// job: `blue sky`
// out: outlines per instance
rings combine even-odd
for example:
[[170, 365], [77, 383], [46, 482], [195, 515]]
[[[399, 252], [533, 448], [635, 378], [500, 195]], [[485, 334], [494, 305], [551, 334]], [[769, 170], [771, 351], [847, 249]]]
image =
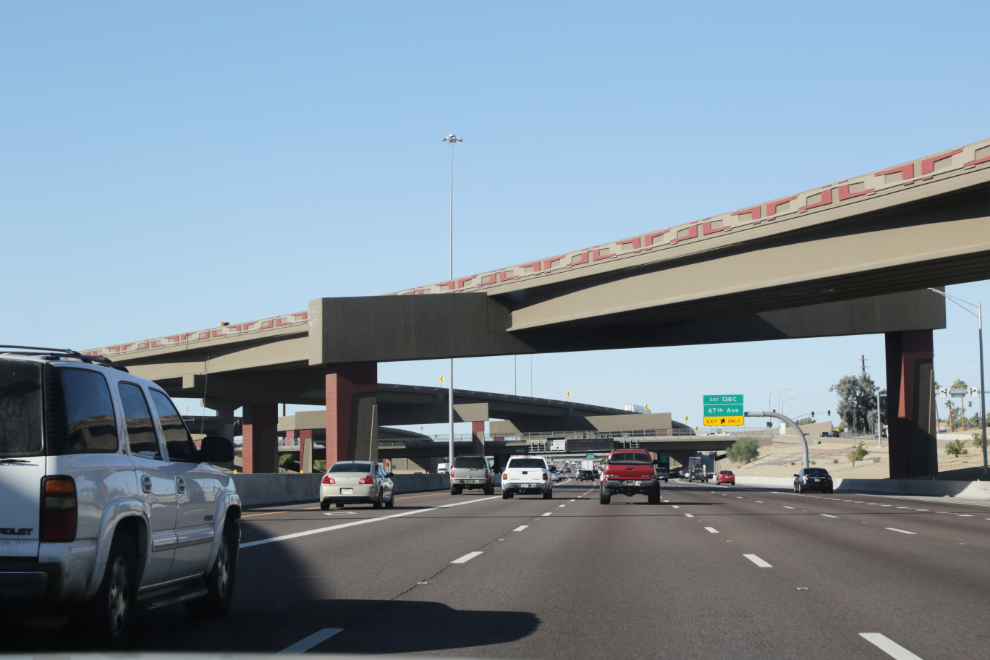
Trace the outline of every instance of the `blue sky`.
[[[308, 300], [324, 296], [374, 295], [440, 280], [447, 273], [448, 133], [457, 132], [454, 274], [471, 274], [708, 216], [990, 137], [986, 50], [980, 26], [990, 25], [990, 2], [662, 3], [521, 2], [63, 3], [0, 4], [0, 233], [4, 342], [88, 348], [307, 309]], [[537, 356], [533, 368], [533, 395], [618, 406], [635, 402], [697, 420], [703, 393], [742, 393], [761, 406], [783, 389], [787, 412], [835, 409], [828, 385], [858, 370], [862, 354], [872, 374], [883, 383], [883, 337], [865, 337]], [[950, 307], [948, 329], [935, 333], [938, 380], [978, 380], [975, 319]], [[512, 392], [513, 359], [502, 357], [457, 361], [457, 387]], [[381, 364], [380, 381], [437, 385], [443, 362]], [[990, 282], [951, 286], [950, 293], [990, 303]], [[519, 392], [529, 394], [529, 357], [519, 358]], [[722, 162], [730, 173], [710, 178]]]

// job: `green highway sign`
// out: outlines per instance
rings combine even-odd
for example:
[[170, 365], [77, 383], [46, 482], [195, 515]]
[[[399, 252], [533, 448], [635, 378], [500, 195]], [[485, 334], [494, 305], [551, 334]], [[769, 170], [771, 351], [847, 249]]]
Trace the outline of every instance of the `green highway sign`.
[[743, 426], [744, 414], [743, 395], [704, 395], [704, 414], [703, 425], [708, 426]]
[[586, 455], [586, 459], [592, 459], [594, 458], [594, 454], [593, 453], [589, 453]]

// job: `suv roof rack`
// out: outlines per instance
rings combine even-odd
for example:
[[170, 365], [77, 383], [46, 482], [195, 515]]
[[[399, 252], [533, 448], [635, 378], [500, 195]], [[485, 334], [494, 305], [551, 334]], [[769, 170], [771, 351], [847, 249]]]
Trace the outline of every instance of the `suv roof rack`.
[[129, 373], [126, 367], [117, 364], [105, 357], [101, 356], [84, 355], [75, 350], [69, 349], [8, 345], [0, 345], [0, 349], [16, 349], [18, 353], [24, 355], [35, 355], [60, 359], [65, 358], [75, 359], [84, 362], [106, 366]]

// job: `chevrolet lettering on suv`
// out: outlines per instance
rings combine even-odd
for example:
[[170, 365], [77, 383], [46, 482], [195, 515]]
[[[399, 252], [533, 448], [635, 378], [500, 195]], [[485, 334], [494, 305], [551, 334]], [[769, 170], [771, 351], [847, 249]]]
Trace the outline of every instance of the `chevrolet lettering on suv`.
[[659, 480], [650, 455], [647, 451], [639, 449], [613, 450], [608, 458], [606, 467], [601, 479], [600, 496], [600, 504], [609, 505], [612, 494], [622, 494], [630, 497], [636, 494], [646, 494], [650, 504], [659, 504], [661, 500]]
[[153, 609], [183, 602], [191, 616], [213, 617], [225, 614], [231, 603], [240, 538], [241, 503], [231, 478], [207, 463], [234, 461], [233, 443], [225, 438], [205, 438], [197, 449], [170, 397], [155, 383], [133, 376], [108, 360], [50, 348], [0, 353], [0, 532], [0, 614], [75, 615], [94, 647], [119, 648], [126, 645], [137, 606]]

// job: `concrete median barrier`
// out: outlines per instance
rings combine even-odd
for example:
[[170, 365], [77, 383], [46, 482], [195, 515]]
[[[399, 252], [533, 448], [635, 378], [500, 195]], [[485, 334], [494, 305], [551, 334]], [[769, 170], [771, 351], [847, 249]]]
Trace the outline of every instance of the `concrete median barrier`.
[[[266, 506], [318, 501], [320, 484], [323, 474], [236, 474], [232, 476], [243, 505], [249, 507]], [[431, 474], [399, 474], [392, 477], [395, 494], [446, 490], [450, 488], [449, 475]]]
[[[990, 501], [990, 482], [952, 481], [926, 481], [919, 479], [835, 479], [833, 490], [837, 493], [850, 493], [854, 492], [899, 495], [913, 495], [939, 497], [945, 496], [976, 500]], [[736, 476], [737, 485], [744, 486], [793, 489], [793, 478], [783, 477], [746, 477]]]

